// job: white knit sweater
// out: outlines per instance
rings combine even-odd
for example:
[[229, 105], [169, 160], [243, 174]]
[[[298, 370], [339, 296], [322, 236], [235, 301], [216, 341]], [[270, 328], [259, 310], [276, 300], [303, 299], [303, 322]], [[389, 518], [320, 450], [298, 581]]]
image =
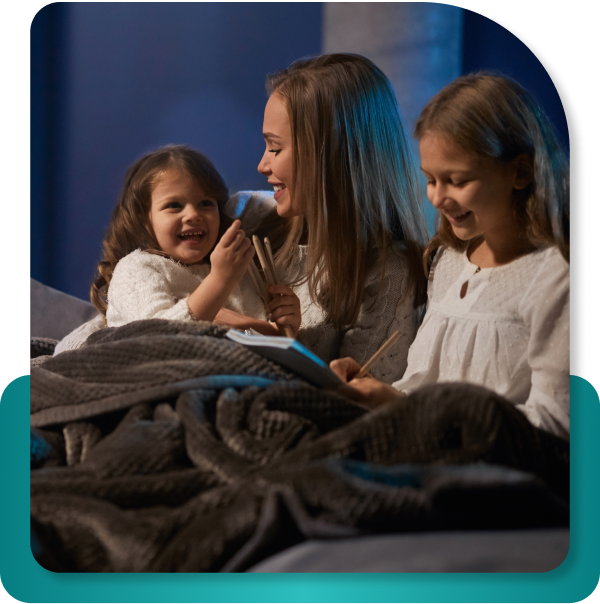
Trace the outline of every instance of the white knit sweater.
[[[116, 266], [111, 279], [108, 292], [107, 326], [113, 327], [121, 326], [135, 320], [156, 318], [186, 321], [193, 321], [188, 309], [187, 301], [189, 296], [210, 272], [210, 264], [184, 265], [164, 256], [136, 250], [120, 260]], [[267, 319], [263, 302], [256, 292], [249, 278], [245, 275], [241, 282], [234, 289], [223, 308], [262, 320]]]

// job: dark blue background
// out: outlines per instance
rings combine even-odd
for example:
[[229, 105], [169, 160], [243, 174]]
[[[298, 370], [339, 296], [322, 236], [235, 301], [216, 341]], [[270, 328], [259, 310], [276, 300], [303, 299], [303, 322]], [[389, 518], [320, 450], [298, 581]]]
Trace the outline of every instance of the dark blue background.
[[[101, 240], [128, 166], [145, 153], [166, 143], [186, 143], [207, 153], [228, 183], [231, 191], [267, 188], [266, 180], [255, 171], [264, 146], [261, 134], [265, 98], [264, 75], [286, 66], [296, 58], [321, 52], [323, 3], [54, 3], [43, 8], [32, 22], [31, 35], [31, 276], [48, 285], [86, 299], [101, 251]], [[565, 145], [569, 138], [561, 102], [546, 71], [524, 44], [502, 27], [472, 11], [463, 11], [463, 73], [484, 69], [496, 69], [517, 79], [537, 97], [555, 124]]]

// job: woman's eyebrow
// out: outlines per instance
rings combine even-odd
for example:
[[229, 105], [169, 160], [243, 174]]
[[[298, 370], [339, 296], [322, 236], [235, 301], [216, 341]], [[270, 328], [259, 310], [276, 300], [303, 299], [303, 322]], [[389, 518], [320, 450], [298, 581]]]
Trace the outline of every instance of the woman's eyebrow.
[[263, 132], [263, 137], [266, 139], [264, 140], [279, 139], [280, 141], [281, 137], [275, 134], [268, 132]]

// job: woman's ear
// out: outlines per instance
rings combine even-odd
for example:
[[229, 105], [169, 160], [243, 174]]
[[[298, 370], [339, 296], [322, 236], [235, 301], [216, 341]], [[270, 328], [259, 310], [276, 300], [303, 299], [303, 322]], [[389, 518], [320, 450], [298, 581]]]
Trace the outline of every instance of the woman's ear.
[[533, 180], [533, 163], [531, 158], [527, 153], [522, 153], [515, 158], [512, 162], [516, 170], [515, 173], [514, 188], [517, 190], [524, 190]]

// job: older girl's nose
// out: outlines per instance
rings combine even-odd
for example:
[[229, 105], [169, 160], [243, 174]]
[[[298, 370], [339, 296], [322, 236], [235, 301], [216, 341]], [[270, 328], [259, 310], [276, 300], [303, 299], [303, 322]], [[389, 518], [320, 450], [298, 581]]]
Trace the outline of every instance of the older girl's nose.
[[427, 193], [429, 200], [436, 209], [440, 209], [443, 205], [446, 195], [445, 188], [439, 184], [429, 184], [427, 188]]

